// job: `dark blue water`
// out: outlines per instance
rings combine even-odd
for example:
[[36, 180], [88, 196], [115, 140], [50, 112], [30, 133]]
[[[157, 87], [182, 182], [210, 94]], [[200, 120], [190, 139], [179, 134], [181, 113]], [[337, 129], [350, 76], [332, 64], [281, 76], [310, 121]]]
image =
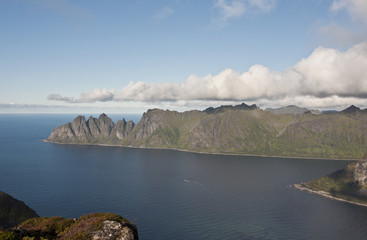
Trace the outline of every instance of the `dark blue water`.
[[[289, 185], [317, 178], [345, 166], [347, 161], [312, 160], [250, 157], [207, 155], [165, 150], [148, 150], [111, 147], [60, 145], [42, 142], [55, 127], [73, 119], [73, 115], [4, 115], [0, 116], [0, 189], [24, 201], [42, 216], [52, 216], [75, 217], [94, 212], [111, 212], [120, 214], [136, 224], [141, 239], [367, 239], [367, 208], [328, 199], [290, 188]], [[126, 116], [127, 120], [131, 119], [137, 120], [139, 116]], [[115, 121], [123, 116], [113, 116]]]

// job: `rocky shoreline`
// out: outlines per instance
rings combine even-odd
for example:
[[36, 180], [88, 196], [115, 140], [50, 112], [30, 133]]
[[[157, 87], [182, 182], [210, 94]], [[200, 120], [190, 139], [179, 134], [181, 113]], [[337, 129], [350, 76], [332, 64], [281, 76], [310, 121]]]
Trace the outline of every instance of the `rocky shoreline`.
[[330, 199], [348, 203], [361, 206], [367, 207], [367, 203], [363, 203], [349, 200], [332, 196], [329, 192], [323, 191], [314, 190], [308, 187], [301, 183], [302, 184], [292, 184], [291, 187], [295, 188], [302, 191], [306, 191], [310, 193], [316, 194]]

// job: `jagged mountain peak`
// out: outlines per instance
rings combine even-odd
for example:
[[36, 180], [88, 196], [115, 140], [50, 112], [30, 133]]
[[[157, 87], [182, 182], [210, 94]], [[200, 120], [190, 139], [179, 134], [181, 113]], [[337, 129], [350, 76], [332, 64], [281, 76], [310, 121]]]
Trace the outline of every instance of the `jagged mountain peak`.
[[354, 105], [352, 105], [347, 108], [341, 111], [343, 113], [349, 114], [353, 114], [361, 111], [362, 110]]

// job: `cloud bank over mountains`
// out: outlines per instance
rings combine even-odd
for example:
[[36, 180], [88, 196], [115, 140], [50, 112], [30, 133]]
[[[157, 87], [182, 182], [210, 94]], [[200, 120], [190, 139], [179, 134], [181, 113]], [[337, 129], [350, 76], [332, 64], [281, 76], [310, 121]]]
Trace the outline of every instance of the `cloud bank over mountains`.
[[344, 52], [335, 49], [319, 47], [309, 56], [301, 60], [294, 66], [282, 72], [273, 71], [265, 66], [261, 65], [253, 65], [245, 72], [239, 73], [231, 69], [226, 69], [216, 75], [209, 75], [202, 77], [191, 75], [183, 83], [175, 82], [156, 83], [138, 82], [132, 82], [120, 90], [95, 89], [89, 92], [82, 93], [78, 99], [62, 96], [58, 94], [52, 94], [48, 96], [49, 100], [61, 101], [69, 103], [84, 103], [116, 101], [161, 102], [198, 101], [245, 101], [276, 105], [292, 104], [296, 102], [302, 106], [308, 106], [321, 107], [328, 106], [332, 103], [337, 104], [346, 104], [350, 101], [367, 100], [367, 41], [356, 45]]

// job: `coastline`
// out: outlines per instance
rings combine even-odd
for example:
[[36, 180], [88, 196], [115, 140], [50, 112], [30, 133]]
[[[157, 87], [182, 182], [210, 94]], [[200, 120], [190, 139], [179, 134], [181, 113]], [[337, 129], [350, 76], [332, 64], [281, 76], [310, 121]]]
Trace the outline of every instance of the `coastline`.
[[301, 186], [304, 184], [292, 184], [291, 187], [295, 188], [302, 191], [306, 191], [310, 193], [316, 194], [330, 199], [338, 201], [345, 202], [356, 205], [361, 206], [367, 207], [367, 203], [363, 203], [349, 200], [332, 196], [330, 193], [323, 191], [314, 190], [304, 186]]
[[127, 146], [112, 144], [103, 144], [81, 143], [65, 143], [57, 142], [50, 140], [46, 139], [42, 139], [41, 141], [51, 143], [65, 145], [76, 145], [93, 146], [114, 147], [130, 148], [135, 149], [142, 149], [163, 150], [172, 150], [176, 151], [193, 153], [211, 155], [235, 156], [259, 157], [270, 158], [276, 158], [297, 159], [304, 159], [325, 160], [334, 160], [351, 161], [355, 161], [360, 159], [354, 159], [332, 158], [310, 157], [288, 156], [266, 155], [247, 154], [233, 153], [218, 153], [202, 152], [190, 150], [180, 149], [174, 148], [152, 147], [143, 147], [131, 146]]

